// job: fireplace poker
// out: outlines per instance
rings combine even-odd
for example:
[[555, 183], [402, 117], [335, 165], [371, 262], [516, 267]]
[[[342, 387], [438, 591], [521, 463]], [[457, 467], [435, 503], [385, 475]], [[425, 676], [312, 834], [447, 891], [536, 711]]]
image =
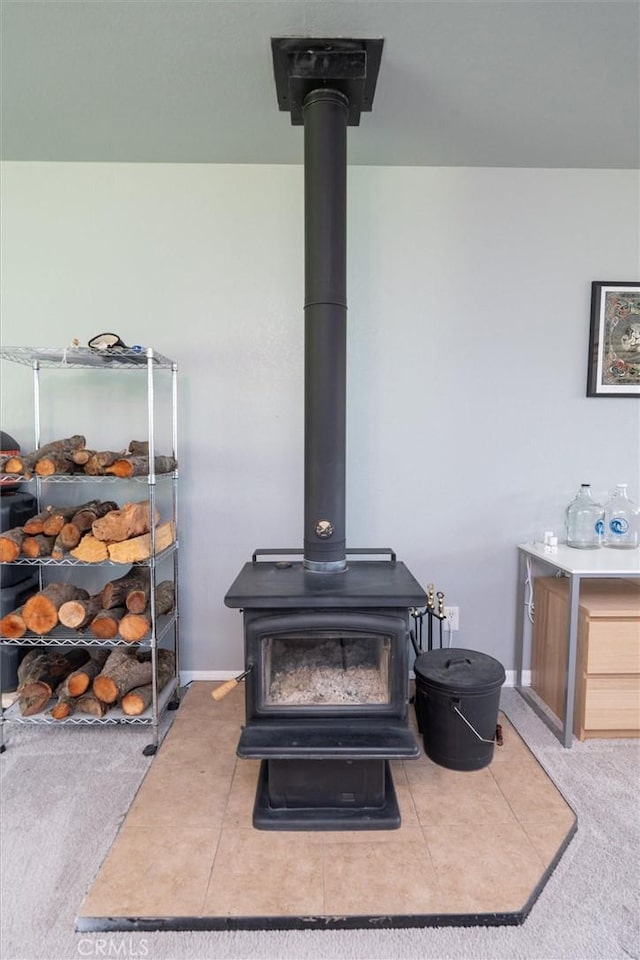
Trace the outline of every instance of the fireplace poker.
[[428, 632], [427, 647], [428, 651], [431, 651], [433, 647], [433, 613], [435, 609], [435, 601], [434, 584], [430, 582], [427, 587], [427, 606], [426, 610], [428, 617]]
[[444, 594], [441, 590], [436, 592], [433, 584], [429, 584], [427, 588], [427, 606], [423, 609], [411, 608], [410, 612], [414, 622], [414, 630], [410, 632], [410, 638], [417, 657], [423, 650], [423, 622], [425, 615], [427, 619], [427, 650], [431, 651], [434, 647], [434, 619], [438, 621], [439, 643], [441, 649], [443, 645], [443, 622], [447, 619], [444, 610]]
[[250, 672], [253, 667], [250, 667], [236, 677], [228, 681], [227, 681], [211, 691], [211, 695], [214, 700], [218, 701], [222, 699], [236, 687], [242, 679], [243, 680]]
[[443, 620], [445, 619], [444, 608], [444, 594], [441, 590], [436, 593], [438, 604], [437, 616], [439, 620], [439, 643], [440, 649], [442, 649], [443, 643]]

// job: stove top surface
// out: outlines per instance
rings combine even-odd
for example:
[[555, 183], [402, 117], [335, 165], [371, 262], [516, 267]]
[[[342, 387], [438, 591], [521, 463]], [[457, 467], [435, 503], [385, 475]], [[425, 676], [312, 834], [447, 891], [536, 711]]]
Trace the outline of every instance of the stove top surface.
[[421, 607], [427, 604], [427, 595], [402, 561], [373, 560], [369, 561], [348, 561], [345, 571], [330, 574], [306, 571], [302, 562], [282, 562], [258, 561], [245, 564], [225, 597], [225, 605], [234, 608], [272, 608], [369, 607]]

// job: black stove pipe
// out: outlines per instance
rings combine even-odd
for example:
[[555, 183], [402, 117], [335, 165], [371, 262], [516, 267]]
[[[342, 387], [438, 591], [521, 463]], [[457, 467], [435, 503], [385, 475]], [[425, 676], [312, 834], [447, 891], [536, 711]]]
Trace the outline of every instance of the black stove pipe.
[[348, 98], [339, 91], [321, 88], [308, 93], [303, 104], [305, 184], [305, 474], [304, 497], [304, 566], [308, 571], [338, 572], [346, 568], [345, 499], [346, 469], [346, 200]]

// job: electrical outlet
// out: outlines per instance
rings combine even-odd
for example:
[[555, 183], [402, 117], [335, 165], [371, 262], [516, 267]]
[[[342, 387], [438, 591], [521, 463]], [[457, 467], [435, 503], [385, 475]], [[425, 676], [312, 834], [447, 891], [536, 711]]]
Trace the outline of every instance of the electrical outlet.
[[456, 606], [444, 606], [444, 612], [450, 631], [459, 631], [459, 608]]

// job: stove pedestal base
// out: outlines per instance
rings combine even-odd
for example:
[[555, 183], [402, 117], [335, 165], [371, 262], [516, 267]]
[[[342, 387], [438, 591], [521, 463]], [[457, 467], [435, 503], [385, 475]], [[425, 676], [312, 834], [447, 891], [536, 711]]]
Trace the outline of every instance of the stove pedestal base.
[[389, 764], [386, 760], [275, 760], [262, 760], [253, 814], [253, 825], [256, 829], [302, 831], [373, 830], [387, 830], [400, 828], [401, 819]]

